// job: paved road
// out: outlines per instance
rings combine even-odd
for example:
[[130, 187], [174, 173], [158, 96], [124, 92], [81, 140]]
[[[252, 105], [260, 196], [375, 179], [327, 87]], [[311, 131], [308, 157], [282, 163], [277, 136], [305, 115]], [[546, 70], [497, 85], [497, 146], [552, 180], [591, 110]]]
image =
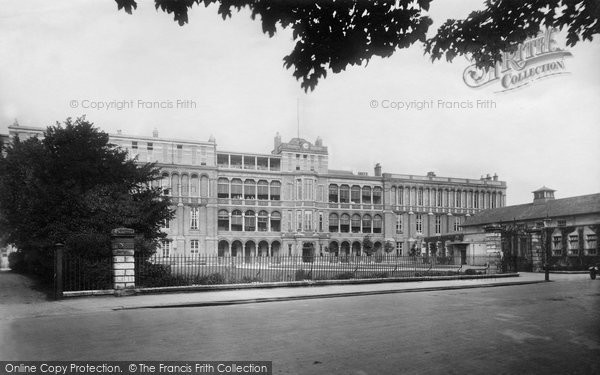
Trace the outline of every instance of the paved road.
[[550, 283], [493, 288], [410, 293], [211, 307], [124, 310], [9, 319], [0, 320], [0, 360], [45, 359], [100, 360], [273, 360], [275, 374], [377, 374], [502, 373], [587, 374], [600, 373], [600, 283], [582, 275]]

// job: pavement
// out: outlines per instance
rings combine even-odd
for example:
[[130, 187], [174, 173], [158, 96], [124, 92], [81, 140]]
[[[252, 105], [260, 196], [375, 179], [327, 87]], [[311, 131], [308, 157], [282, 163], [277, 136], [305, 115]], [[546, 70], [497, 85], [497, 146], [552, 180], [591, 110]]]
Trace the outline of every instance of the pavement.
[[[3, 270], [0, 274], [0, 320], [59, 315], [85, 314], [92, 312], [152, 308], [163, 308], [193, 306], [210, 306], [272, 302], [305, 299], [350, 297], [365, 295], [401, 293], [411, 293], [423, 291], [497, 287], [510, 286], [544, 282], [544, 273], [520, 273], [514, 277], [418, 281], [384, 282], [369, 284], [354, 284], [315, 286], [199, 291], [139, 295], [118, 297], [112, 296], [93, 296], [64, 299], [56, 301], [52, 300], [42, 291], [36, 290], [35, 283], [25, 276]], [[552, 274], [551, 280], [579, 278], [585, 275], [560, 275]]]

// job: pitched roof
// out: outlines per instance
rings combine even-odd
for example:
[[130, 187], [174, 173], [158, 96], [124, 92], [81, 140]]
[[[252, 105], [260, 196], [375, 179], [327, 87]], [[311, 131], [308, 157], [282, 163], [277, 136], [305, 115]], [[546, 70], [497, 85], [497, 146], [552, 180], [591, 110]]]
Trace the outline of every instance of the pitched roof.
[[484, 210], [465, 220], [464, 226], [470, 226], [496, 223], [542, 219], [548, 217], [557, 217], [579, 215], [595, 213], [600, 213], [600, 193], [559, 199], [550, 200], [544, 203], [531, 203]]

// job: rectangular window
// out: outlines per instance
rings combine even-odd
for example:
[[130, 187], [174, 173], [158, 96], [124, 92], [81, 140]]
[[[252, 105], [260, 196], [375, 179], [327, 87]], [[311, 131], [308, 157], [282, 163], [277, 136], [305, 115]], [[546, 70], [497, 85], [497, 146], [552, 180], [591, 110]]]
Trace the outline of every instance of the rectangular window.
[[166, 258], [170, 257], [171, 253], [171, 246], [172, 244], [170, 240], [161, 240], [159, 247], [161, 256]]
[[198, 228], [198, 221], [199, 211], [197, 207], [192, 207], [191, 210], [191, 216], [190, 225], [190, 229], [197, 230]]
[[442, 207], [443, 201], [443, 190], [438, 190], [437, 193], [437, 199], [436, 206], [438, 207]]
[[597, 251], [597, 235], [595, 234], [587, 234], [586, 237], [586, 251], [587, 255], [596, 255]]
[[455, 207], [460, 208], [461, 206], [461, 194], [463, 194], [459, 191], [456, 191], [455, 194]]
[[579, 253], [579, 236], [580, 235], [577, 234], [573, 235], [569, 235], [569, 255], [578, 255]]
[[454, 225], [453, 229], [456, 233], [457, 232], [462, 230], [461, 223], [461, 219], [463, 219], [459, 216], [455, 216], [454, 219]]
[[163, 224], [163, 228], [165, 229], [169, 229], [170, 227], [170, 220], [166, 219], [167, 220], [164, 220]]
[[288, 210], [288, 221], [287, 225], [288, 231], [292, 231], [293, 229], [293, 215], [291, 210]]
[[299, 210], [297, 211], [296, 212], [296, 219], [297, 231], [302, 231], [302, 212], [303, 211]]
[[297, 181], [296, 179], [296, 200], [302, 200], [302, 180], [298, 179]]
[[435, 215], [435, 234], [440, 234], [441, 232], [441, 216], [437, 215], [436, 217]]
[[149, 143], [151, 142], [147, 143], [147, 149], [148, 151], [152, 151], [153, 149], [153, 143]]
[[323, 213], [321, 212], [319, 212], [319, 232], [322, 232], [323, 230]]
[[421, 214], [417, 214], [416, 217], [416, 232], [418, 233], [422, 233], [423, 225], [423, 219]]
[[566, 225], [566, 220], [557, 220], [557, 226], [560, 227], [565, 227]]
[[423, 189], [418, 189], [417, 194], [417, 205], [422, 206], [423, 204]]
[[314, 200], [315, 191], [314, 186], [315, 181], [309, 179], [304, 181], [304, 200], [310, 201]]
[[397, 217], [396, 224], [396, 232], [397, 234], [401, 234], [402, 232], [402, 227], [403, 225], [402, 220], [402, 216], [398, 215]]
[[562, 255], [562, 236], [558, 235], [552, 237], [552, 252], [554, 256], [558, 256]]
[[305, 211], [305, 230], [308, 231], [312, 231], [313, 224], [312, 220], [312, 216], [313, 212], [311, 211]]
[[403, 256], [403, 242], [396, 242], [396, 252], [398, 256]]
[[190, 243], [190, 253], [193, 255], [198, 255], [199, 251], [199, 240], [191, 240]]
[[404, 203], [404, 189], [402, 188], [400, 188], [397, 193], [398, 195], [398, 205], [403, 205]]
[[138, 149], [138, 143], [139, 142], [135, 141], [130, 142], [132, 143], [132, 149]]
[[183, 153], [182, 145], [177, 145], [177, 163], [182, 163], [182, 159]]

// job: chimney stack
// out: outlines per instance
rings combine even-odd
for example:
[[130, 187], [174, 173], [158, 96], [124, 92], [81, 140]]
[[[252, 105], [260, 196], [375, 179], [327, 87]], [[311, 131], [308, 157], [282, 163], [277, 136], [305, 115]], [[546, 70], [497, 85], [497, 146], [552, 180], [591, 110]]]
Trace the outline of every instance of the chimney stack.
[[375, 165], [374, 172], [375, 176], [377, 177], [381, 177], [382, 173], [382, 168], [379, 162]]

